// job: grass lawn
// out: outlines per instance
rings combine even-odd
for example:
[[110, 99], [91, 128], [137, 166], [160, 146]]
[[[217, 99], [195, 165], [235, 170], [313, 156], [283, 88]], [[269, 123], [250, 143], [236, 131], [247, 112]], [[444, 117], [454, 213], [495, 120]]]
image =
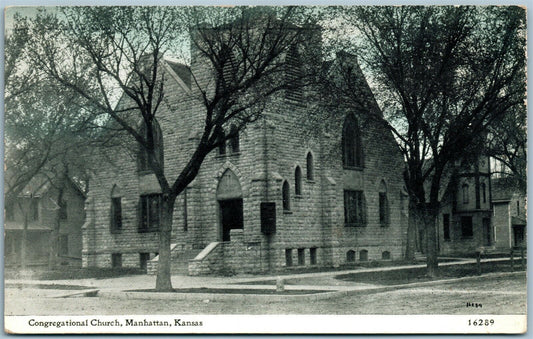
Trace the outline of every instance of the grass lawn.
[[118, 277], [132, 275], [144, 274], [146, 273], [137, 268], [97, 268], [93, 267], [89, 268], [59, 267], [55, 269], [51, 270], [41, 267], [30, 269], [26, 274], [22, 275], [18, 268], [7, 268], [6, 266], [4, 273], [4, 279], [20, 279], [20, 278], [36, 280], [59, 280], [82, 279], [91, 279], [89, 278], [101, 279]]
[[[446, 278], [457, 278], [478, 275], [476, 264], [464, 264], [462, 265], [443, 266], [439, 267], [439, 276], [436, 278], [432, 278], [426, 275], [426, 268], [411, 269], [361, 273], [355, 273], [336, 276], [336, 279], [356, 282], [383, 285], [387, 285], [406, 284], [416, 282], [435, 280]], [[511, 272], [510, 261], [504, 261], [502, 262], [491, 262], [481, 263], [481, 273], [506, 272]], [[514, 271], [522, 270], [519, 262], [515, 262]]]

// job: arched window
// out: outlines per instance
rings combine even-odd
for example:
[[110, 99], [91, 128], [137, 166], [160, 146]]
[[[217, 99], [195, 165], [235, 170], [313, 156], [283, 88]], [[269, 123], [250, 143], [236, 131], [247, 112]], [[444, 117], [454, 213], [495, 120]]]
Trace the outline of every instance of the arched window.
[[481, 183], [482, 196], [483, 202], [484, 203], [486, 203], [486, 187], [485, 183]]
[[283, 210], [288, 211], [290, 210], [290, 190], [289, 185], [287, 181], [284, 181], [282, 188], [283, 209]]
[[347, 250], [346, 257], [346, 261], [350, 263], [356, 262], [355, 261], [355, 251], [351, 250], [349, 250], [348, 252]]
[[302, 187], [301, 170], [299, 166], [298, 165], [295, 170], [295, 195], [298, 196], [302, 194], [301, 185]]
[[111, 192], [111, 198], [110, 221], [110, 226], [111, 232], [116, 232], [122, 230], [122, 215], [121, 200], [122, 194], [117, 186], [115, 184]]
[[240, 149], [239, 138], [239, 132], [236, 126], [237, 125], [232, 124], [230, 128], [230, 134], [233, 135], [228, 141], [229, 145], [230, 152], [233, 153], [239, 153]]
[[342, 137], [343, 165], [346, 167], [362, 167], [363, 165], [362, 145], [361, 140], [360, 133], [357, 121], [353, 114], [349, 114], [346, 118], [344, 123]]
[[380, 185], [379, 194], [379, 219], [381, 226], [388, 226], [390, 222], [389, 210], [389, 206], [387, 194], [387, 190], [385, 182], [382, 180]]
[[359, 254], [360, 261], [368, 261], [368, 251], [364, 249], [360, 251]]
[[469, 202], [469, 185], [467, 184], [463, 184], [462, 187], [462, 196], [463, 204], [468, 204]]
[[306, 159], [306, 172], [307, 180], [314, 180], [313, 165], [313, 156], [311, 152], [308, 152]]
[[[146, 142], [145, 146], [139, 144], [138, 168], [139, 172], [152, 172], [152, 165], [150, 164], [149, 153], [148, 149], [145, 147], [149, 147], [149, 134], [144, 121], [141, 125], [139, 133], [143, 136]], [[163, 167], [163, 139], [161, 130], [159, 125], [155, 119], [152, 122], [153, 152], [155, 160], [162, 169]]]

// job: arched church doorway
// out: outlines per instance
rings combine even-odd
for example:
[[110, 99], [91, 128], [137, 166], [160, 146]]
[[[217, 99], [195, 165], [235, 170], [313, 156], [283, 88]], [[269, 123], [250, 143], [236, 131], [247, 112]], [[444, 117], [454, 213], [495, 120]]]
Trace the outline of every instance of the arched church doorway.
[[220, 225], [221, 241], [230, 241], [230, 229], [243, 229], [243, 203], [241, 186], [237, 177], [232, 171], [228, 169], [224, 173], [219, 182], [217, 189], [216, 196], [219, 206]]

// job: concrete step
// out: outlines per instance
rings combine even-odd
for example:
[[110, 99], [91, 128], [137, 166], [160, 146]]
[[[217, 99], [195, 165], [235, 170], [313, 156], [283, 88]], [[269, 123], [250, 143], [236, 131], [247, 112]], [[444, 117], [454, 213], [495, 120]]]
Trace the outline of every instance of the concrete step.
[[[171, 274], [188, 274], [188, 266], [189, 260], [193, 259], [202, 250], [198, 249], [182, 250], [178, 250], [176, 244], [171, 244]], [[147, 264], [147, 274], [156, 274], [159, 259], [159, 255], [150, 260]]]

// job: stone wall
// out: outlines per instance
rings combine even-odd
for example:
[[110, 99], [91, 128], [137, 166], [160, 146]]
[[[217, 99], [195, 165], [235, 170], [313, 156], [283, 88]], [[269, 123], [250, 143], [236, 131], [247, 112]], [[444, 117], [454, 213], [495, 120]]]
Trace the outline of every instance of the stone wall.
[[[220, 179], [228, 169], [235, 174], [241, 187], [243, 204], [243, 229], [230, 231], [231, 241], [223, 243], [211, 252], [208, 259], [192, 263], [189, 274], [204, 274], [209, 270], [215, 272], [243, 273], [273, 271], [302, 266], [336, 266], [346, 263], [348, 250], [357, 253], [356, 260], [365, 259], [359, 257], [362, 250], [368, 251], [368, 260], [380, 260], [384, 258], [383, 252], [389, 252], [385, 260], [401, 258], [405, 244], [406, 220], [402, 215], [403, 161], [392, 135], [386, 128], [370, 119], [360, 119], [364, 160], [364, 167], [354, 170], [343, 169], [341, 150], [342, 125], [348, 111], [324, 112], [322, 117], [312, 117], [317, 108], [317, 103], [312, 101], [312, 93], [305, 93], [306, 100], [296, 101], [287, 99], [283, 92], [271, 98], [261, 119], [248, 125], [240, 134], [240, 152], [221, 155], [215, 150], [206, 157], [197, 177], [176, 200], [173, 218], [172, 242], [178, 252], [205, 248], [209, 243], [222, 241], [221, 219], [217, 190]], [[138, 210], [139, 196], [144, 193], [157, 193], [158, 186], [153, 175], [138, 173], [135, 160], [137, 147], [131, 137], [124, 137], [130, 141], [117, 151], [106, 150], [102, 158], [95, 160], [102, 163], [101, 169], [91, 182], [90, 196], [94, 204], [94, 222], [86, 224], [84, 244], [84, 265], [110, 266], [113, 253], [121, 254], [122, 266], [139, 267], [141, 253], [150, 253], [151, 258], [158, 250], [158, 232], [138, 233]], [[201, 102], [197, 101], [196, 90], [184, 87], [170, 70], [165, 89], [167, 95], [158, 114], [158, 121], [163, 133], [165, 172], [171, 183], [187, 162], [197, 145], [205, 116]], [[355, 189], [365, 191], [367, 222], [365, 227], [345, 227], [344, 222], [344, 189]], [[276, 233], [268, 236], [261, 233], [260, 202], [276, 202]], [[110, 228], [111, 191], [117, 186], [122, 196], [122, 230], [113, 232]], [[379, 189], [385, 183], [389, 205], [390, 222], [383, 227], [379, 220]], [[193, 70], [200, 84], [209, 81], [209, 69], [193, 51]], [[284, 181], [290, 186], [290, 210], [283, 210], [282, 188]], [[298, 167], [301, 172], [301, 194], [295, 195], [295, 172]], [[307, 178], [307, 154], [313, 157], [313, 178]], [[365, 81], [361, 94], [373, 99]], [[374, 106], [357, 112], [358, 116], [369, 109], [380, 115], [379, 108]], [[323, 124], [323, 116], [332, 120], [326, 129]]]

